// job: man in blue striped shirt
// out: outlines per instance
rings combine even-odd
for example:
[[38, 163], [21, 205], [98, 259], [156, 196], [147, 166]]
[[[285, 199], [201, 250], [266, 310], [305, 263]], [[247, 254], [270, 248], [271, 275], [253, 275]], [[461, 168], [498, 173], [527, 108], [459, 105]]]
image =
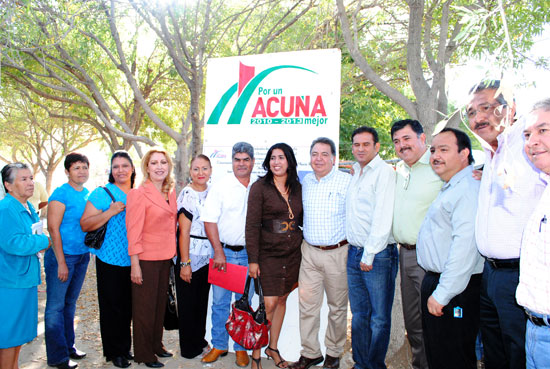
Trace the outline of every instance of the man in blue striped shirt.
[[289, 367], [293, 369], [306, 369], [323, 361], [318, 337], [320, 321], [320, 311], [323, 299], [323, 293], [326, 293], [329, 308], [328, 325], [325, 339], [326, 351], [323, 368], [339, 368], [339, 357], [342, 353], [346, 339], [348, 291], [346, 270], [348, 245], [345, 235], [345, 202], [347, 189], [351, 179], [350, 175], [339, 171], [335, 166], [336, 151], [334, 142], [327, 138], [321, 137], [313, 141], [310, 151], [312, 173], [307, 174], [302, 183], [303, 208], [304, 210], [302, 254], [299, 279], [300, 330], [302, 347], [300, 359]]

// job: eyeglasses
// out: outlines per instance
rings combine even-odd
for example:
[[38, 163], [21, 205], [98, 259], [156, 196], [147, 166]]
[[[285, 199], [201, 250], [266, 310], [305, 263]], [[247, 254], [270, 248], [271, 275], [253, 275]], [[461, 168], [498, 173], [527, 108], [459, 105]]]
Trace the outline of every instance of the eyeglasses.
[[491, 104], [487, 103], [479, 105], [477, 109], [471, 108], [466, 111], [466, 116], [467, 114], [468, 119], [473, 119], [478, 113], [489, 114], [493, 114], [498, 117], [502, 116], [502, 109], [507, 106], [505, 104], [501, 104], [497, 102], [498, 103]]

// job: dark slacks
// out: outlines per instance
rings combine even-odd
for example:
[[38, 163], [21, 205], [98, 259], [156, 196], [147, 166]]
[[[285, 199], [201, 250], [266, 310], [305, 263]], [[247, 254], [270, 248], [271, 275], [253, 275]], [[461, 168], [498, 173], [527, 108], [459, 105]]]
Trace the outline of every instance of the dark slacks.
[[104, 262], [96, 257], [96, 263], [97, 285], [100, 319], [100, 327], [104, 356], [110, 359], [118, 356], [122, 356], [130, 352], [131, 344], [132, 299], [132, 285], [130, 277], [130, 267], [124, 267], [112, 265]]
[[422, 332], [422, 326], [420, 294], [421, 287], [425, 272], [418, 264], [416, 254], [416, 250], [408, 250], [404, 247], [400, 247], [399, 252], [399, 271], [401, 279], [401, 291], [404, 319], [407, 336], [412, 352], [412, 362], [411, 364], [413, 369], [427, 369], [427, 363]]
[[148, 261], [140, 260], [140, 264], [142, 272], [143, 281], [143, 285], [132, 284], [132, 300], [134, 344], [134, 360], [139, 363], [144, 362], [154, 362], [158, 360], [155, 354], [159, 354], [166, 351], [162, 343], [163, 331], [163, 324], [167, 300], [170, 267], [172, 263], [171, 259], [167, 260], [155, 261]]
[[181, 356], [190, 359], [200, 355], [208, 343], [205, 339], [206, 329], [206, 323], [210, 285], [208, 282], [208, 264], [192, 273], [191, 283], [188, 283], [179, 278], [180, 270], [179, 264], [175, 269], [176, 277], [176, 290], [178, 305], [179, 329], [179, 337]]
[[517, 304], [515, 296], [516, 290], [519, 280], [519, 268], [503, 269], [496, 269], [486, 261], [484, 267], [481, 290], [480, 303], [480, 324], [484, 353], [485, 369], [524, 369], [526, 365], [525, 342], [526, 318], [523, 308]]
[[[423, 333], [428, 365], [429, 369], [477, 369], [477, 363], [475, 349], [475, 343], [479, 328], [479, 297], [481, 281], [481, 274], [472, 275], [468, 285], [462, 293], [454, 297], [443, 309], [443, 316], [437, 317], [428, 312], [427, 303], [428, 299], [438, 285], [440, 274], [427, 272], [423, 280], [421, 288], [422, 317]], [[455, 307], [461, 308], [462, 317], [455, 317]]]

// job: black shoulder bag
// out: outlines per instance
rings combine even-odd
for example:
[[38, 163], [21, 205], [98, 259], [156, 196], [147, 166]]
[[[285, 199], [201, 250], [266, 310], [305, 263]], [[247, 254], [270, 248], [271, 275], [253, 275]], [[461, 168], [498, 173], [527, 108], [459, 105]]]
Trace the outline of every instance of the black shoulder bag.
[[[84, 241], [84, 244], [88, 247], [95, 249], [100, 249], [103, 243], [107, 228], [108, 221], [97, 229], [86, 233]], [[102, 187], [112, 199], [112, 202], [116, 202], [115, 198], [107, 187]]]

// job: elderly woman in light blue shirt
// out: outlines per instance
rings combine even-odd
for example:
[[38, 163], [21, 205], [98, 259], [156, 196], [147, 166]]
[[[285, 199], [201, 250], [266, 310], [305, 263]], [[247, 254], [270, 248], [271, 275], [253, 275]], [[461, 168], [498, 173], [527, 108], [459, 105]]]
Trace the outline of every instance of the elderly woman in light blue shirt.
[[0, 244], [0, 307], [0, 369], [17, 369], [19, 353], [22, 345], [34, 339], [37, 334], [38, 308], [37, 287], [40, 282], [40, 266], [37, 253], [47, 248], [50, 242], [47, 236], [40, 233], [42, 228], [38, 215], [33, 207], [27, 200], [32, 196], [34, 189], [33, 175], [25, 164], [13, 163], [5, 166], [2, 170], [2, 181], [6, 190], [6, 196], [0, 203], [0, 233], [2, 237]]

